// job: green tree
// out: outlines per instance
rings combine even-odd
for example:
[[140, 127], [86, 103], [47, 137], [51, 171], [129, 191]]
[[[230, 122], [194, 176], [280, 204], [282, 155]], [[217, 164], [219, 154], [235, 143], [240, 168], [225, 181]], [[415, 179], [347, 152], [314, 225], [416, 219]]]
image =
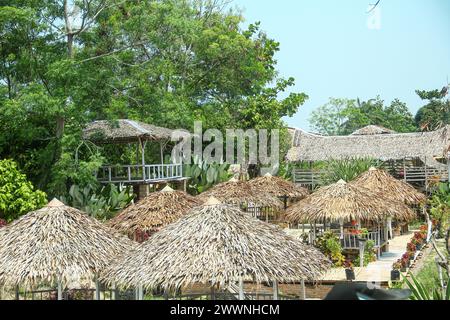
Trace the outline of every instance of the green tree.
[[330, 135], [348, 135], [361, 128], [370, 125], [375, 125], [382, 126], [397, 132], [410, 132], [417, 131], [412, 114], [408, 110], [406, 104], [397, 99], [393, 100], [389, 105], [385, 106], [383, 101], [379, 97], [366, 101], [347, 99], [340, 99], [330, 98], [329, 102], [312, 113], [310, 120], [312, 127], [320, 133]]
[[0, 160], [0, 218], [2, 218], [9, 222], [17, 218], [23, 214], [41, 207], [46, 204], [46, 194], [39, 190], [35, 190], [32, 184], [27, 180], [26, 175], [20, 172], [15, 162], [11, 160]]
[[[146, 0], [142, 1], [96, 0], [71, 1], [67, 0], [0, 0], [0, 34], [2, 39], [0, 50], [0, 156], [13, 158], [36, 186], [52, 195], [67, 193], [69, 185], [89, 185], [86, 173], [101, 163], [95, 149], [75, 155], [81, 144], [81, 130], [87, 122], [99, 119], [130, 118], [166, 127], [191, 129], [195, 120], [203, 120], [206, 128], [285, 128], [281, 117], [293, 114], [307, 98], [305, 94], [293, 93], [284, 98], [279, 96], [294, 85], [294, 79], [278, 79], [275, 56], [280, 44], [260, 30], [259, 23], [252, 24], [244, 30], [240, 27], [243, 17], [235, 12], [223, 10], [223, 2], [215, 0]], [[123, 157], [117, 151], [113, 157]], [[107, 159], [114, 163], [119, 158]]]
[[432, 131], [442, 127], [446, 125], [450, 124], [450, 100], [446, 98], [447, 94], [447, 90], [445, 88], [441, 91], [437, 90], [429, 91], [425, 91], [417, 90], [416, 92], [421, 99], [428, 103], [419, 110], [416, 115], [415, 118], [416, 123], [419, 128], [424, 131]]

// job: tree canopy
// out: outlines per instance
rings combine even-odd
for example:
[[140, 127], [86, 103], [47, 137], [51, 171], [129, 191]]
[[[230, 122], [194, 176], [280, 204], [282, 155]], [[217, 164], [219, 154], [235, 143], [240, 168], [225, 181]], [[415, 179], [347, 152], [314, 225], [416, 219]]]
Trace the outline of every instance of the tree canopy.
[[408, 110], [406, 104], [397, 99], [393, 100], [389, 105], [385, 105], [383, 100], [378, 97], [365, 101], [360, 101], [360, 99], [342, 99], [330, 98], [330, 101], [313, 112], [310, 119], [310, 122], [314, 130], [327, 135], [348, 135], [359, 129], [368, 125], [378, 125], [395, 131], [400, 133], [417, 131], [412, 114]]
[[450, 100], [446, 98], [448, 92], [448, 88], [445, 88], [440, 91], [438, 90], [427, 91], [423, 90], [417, 90], [416, 92], [421, 99], [428, 103], [420, 109], [417, 113], [415, 119], [417, 125], [421, 130], [426, 131], [431, 131], [439, 128], [445, 125], [450, 124]]
[[285, 128], [282, 117], [294, 114], [307, 97], [304, 93], [292, 93], [281, 99], [278, 95], [294, 85], [294, 78], [282, 79], [277, 76], [275, 55], [280, 45], [261, 31], [259, 22], [242, 29], [243, 16], [225, 8], [225, 3], [217, 0], [147, 0], [143, 1], [95, 0], [0, 0], [0, 158], [11, 157], [16, 161], [35, 185], [52, 195], [65, 193], [71, 184], [88, 177], [89, 173], [103, 162], [103, 158], [95, 148], [81, 144], [81, 129], [89, 120], [129, 118], [171, 128], [191, 128], [195, 120], [203, 120], [205, 128]]

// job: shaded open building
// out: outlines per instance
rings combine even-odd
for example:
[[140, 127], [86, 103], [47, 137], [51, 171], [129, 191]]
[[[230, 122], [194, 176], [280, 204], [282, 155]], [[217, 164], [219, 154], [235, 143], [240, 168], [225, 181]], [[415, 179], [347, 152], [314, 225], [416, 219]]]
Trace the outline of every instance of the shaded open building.
[[282, 200], [286, 209], [290, 202], [291, 203], [303, 199], [309, 195], [308, 189], [295, 185], [295, 184], [280, 177], [269, 175], [271, 174], [267, 174], [261, 177], [258, 177], [249, 181], [250, 186], [257, 192], [261, 194], [267, 194], [278, 198]]
[[52, 200], [48, 205], [41, 209], [29, 213], [0, 230], [0, 285], [7, 289], [16, 289], [16, 298], [19, 299], [19, 290], [26, 291], [32, 291], [34, 295], [44, 288], [54, 291], [58, 299], [63, 299], [63, 291], [86, 284], [96, 283], [96, 298], [99, 299], [99, 284], [96, 280], [99, 273], [119, 255], [131, 249], [135, 244], [125, 237], [117, 234], [113, 234], [112, 230], [78, 210], [67, 206], [57, 200]]
[[282, 201], [276, 196], [269, 194], [263, 193], [255, 188], [247, 181], [243, 181], [233, 178], [228, 181], [218, 184], [214, 186], [210, 189], [196, 197], [205, 202], [211, 197], [217, 198], [221, 202], [235, 205], [246, 212], [259, 219], [267, 222], [276, 220], [280, 211], [283, 209], [284, 205]]
[[129, 206], [112, 219], [106, 222], [108, 226], [126, 235], [130, 238], [139, 242], [146, 240], [150, 236], [165, 226], [176, 221], [194, 207], [201, 205], [202, 201], [182, 191], [176, 191], [166, 186], [162, 191], [152, 193], [136, 203]]
[[429, 184], [448, 180], [447, 158], [450, 145], [450, 126], [431, 132], [395, 133], [380, 127], [370, 126], [359, 130], [348, 136], [326, 136], [310, 133], [300, 129], [296, 129], [292, 132], [293, 138], [292, 146], [286, 157], [288, 161], [295, 163], [304, 163], [310, 165], [311, 169], [294, 169], [294, 182], [304, 185], [313, 186], [320, 184], [321, 172], [313, 169], [313, 164], [321, 161], [360, 158], [372, 158], [382, 161], [385, 168], [397, 178], [427, 188]]
[[[377, 194], [379, 194], [394, 201], [401, 202], [411, 206], [415, 206], [416, 211], [420, 209], [419, 206], [426, 204], [427, 197], [405, 181], [396, 179], [386, 171], [381, 169], [372, 168], [361, 175], [351, 182], [351, 184], [357, 187], [368, 189]], [[393, 227], [396, 232], [394, 233], [400, 235], [400, 234], [408, 231], [408, 222], [417, 216], [413, 216], [408, 219], [394, 220], [394, 226], [392, 226], [392, 221], [389, 220], [388, 225], [390, 237], [394, 236]]]
[[[394, 217], [399, 220], [409, 220], [416, 217], [416, 213], [404, 203], [391, 200], [378, 193], [356, 186], [342, 180], [334, 184], [319, 189], [308, 197], [296, 203], [287, 209], [285, 217], [286, 221], [292, 224], [301, 224], [304, 229], [306, 223], [311, 224], [310, 242], [314, 243], [316, 238], [323, 232], [328, 230], [336, 233], [341, 240], [341, 244], [344, 250], [359, 250], [359, 237], [364, 237], [368, 240], [372, 240], [380, 256], [381, 251], [387, 249], [388, 241], [388, 217]], [[367, 233], [362, 235], [359, 231], [363, 228], [367, 228]]]
[[244, 291], [244, 282], [270, 284], [274, 290], [274, 299], [278, 298], [278, 283], [298, 283], [302, 280], [316, 280], [330, 266], [330, 262], [315, 248], [305, 245], [284, 233], [280, 228], [255, 219], [232, 205], [222, 204], [216, 199], [210, 198], [205, 206], [196, 208], [176, 222], [164, 228], [154, 235], [151, 240], [143, 243], [134, 250], [120, 258], [103, 273], [101, 279], [111, 285], [115, 285], [120, 288], [142, 288], [138, 291], [164, 290], [166, 294], [175, 295], [197, 284], [202, 284], [211, 289], [206, 294], [218, 297], [219, 292], [227, 291], [230, 295], [243, 300], [251, 294]]

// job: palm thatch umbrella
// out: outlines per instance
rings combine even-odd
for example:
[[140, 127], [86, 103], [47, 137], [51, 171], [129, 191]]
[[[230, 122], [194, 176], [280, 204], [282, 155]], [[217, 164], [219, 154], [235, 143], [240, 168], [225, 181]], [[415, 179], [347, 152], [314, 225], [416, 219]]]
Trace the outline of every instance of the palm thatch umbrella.
[[43, 208], [29, 213], [5, 227], [0, 229], [0, 284], [9, 287], [35, 288], [40, 285], [53, 285], [58, 284], [58, 296], [60, 296], [61, 287], [86, 281], [92, 281], [117, 255], [129, 250], [134, 246], [133, 242], [122, 236], [113, 234], [107, 227], [78, 210], [67, 206], [55, 199]]
[[372, 192], [380, 194], [387, 198], [397, 201], [403, 202], [409, 205], [417, 205], [426, 202], [426, 196], [407, 183], [403, 181], [396, 179], [384, 170], [374, 168], [370, 168], [368, 171], [362, 174], [350, 183], [356, 187], [360, 187], [371, 190]]
[[247, 181], [241, 181], [234, 178], [228, 181], [217, 185], [198, 196], [198, 198], [205, 202], [211, 197], [216, 197], [220, 202], [237, 205], [251, 204], [256, 207], [279, 208], [283, 207], [283, 203], [275, 196], [270, 195], [260, 192], [251, 186], [251, 184]]
[[101, 279], [107, 283], [114, 284], [125, 288], [141, 286], [148, 289], [163, 288], [167, 291], [188, 287], [195, 284], [208, 284], [212, 286], [218, 285], [222, 287], [246, 280], [261, 283], [276, 281], [281, 282], [293, 282], [302, 279], [318, 279], [319, 275], [329, 266], [329, 262], [317, 249], [303, 244], [299, 241], [285, 234], [279, 227], [265, 223], [253, 218], [233, 205], [222, 204], [216, 199], [210, 198], [205, 206], [196, 208], [176, 222], [164, 228], [153, 236], [151, 240], [144, 243], [127, 255], [123, 256], [103, 273]]
[[108, 226], [125, 234], [132, 238], [136, 236], [136, 233], [141, 232], [148, 234], [156, 232], [163, 227], [174, 222], [180, 218], [192, 208], [201, 205], [201, 201], [182, 191], [175, 191], [168, 186], [161, 191], [152, 193], [138, 202], [126, 208], [118, 215], [107, 222]]
[[286, 197], [294, 199], [303, 199], [309, 195], [309, 191], [305, 188], [297, 186], [293, 183], [286, 180], [285, 179], [267, 174], [267, 175], [253, 179], [249, 181], [250, 186], [256, 190], [260, 193], [267, 194], [277, 197]]
[[408, 219], [415, 214], [409, 207], [400, 202], [390, 200], [379, 195], [369, 190], [355, 186], [342, 180], [334, 184], [327, 186], [321, 188], [307, 198], [298, 202], [287, 209], [285, 217], [288, 222], [295, 223], [322, 221], [349, 221], [353, 220], [372, 221], [381, 221], [389, 216], [393, 216], [403, 219]]

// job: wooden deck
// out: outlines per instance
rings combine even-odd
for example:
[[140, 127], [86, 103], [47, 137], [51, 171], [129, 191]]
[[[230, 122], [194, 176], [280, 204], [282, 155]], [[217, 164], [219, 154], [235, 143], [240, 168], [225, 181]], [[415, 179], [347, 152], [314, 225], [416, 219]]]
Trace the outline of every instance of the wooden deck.
[[97, 173], [97, 180], [101, 183], [109, 184], [112, 183], [137, 184], [146, 184], [175, 181], [179, 181], [183, 179], [183, 166], [180, 164], [152, 164], [150, 165], [135, 165], [113, 166], [107, 166], [101, 167]]

